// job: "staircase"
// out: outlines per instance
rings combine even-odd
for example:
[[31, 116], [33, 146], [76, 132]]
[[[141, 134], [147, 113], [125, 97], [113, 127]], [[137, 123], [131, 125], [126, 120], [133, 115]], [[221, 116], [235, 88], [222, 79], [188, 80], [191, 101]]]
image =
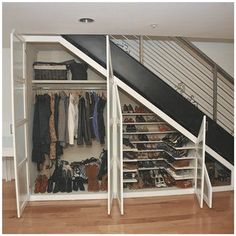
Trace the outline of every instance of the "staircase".
[[[175, 88], [165, 81], [162, 77], [140, 62], [113, 42], [110, 43], [111, 53], [114, 75], [120, 79], [123, 83], [131, 88], [179, 124], [191, 133], [192, 135], [197, 136], [203, 115], [206, 114], [208, 127], [206, 144], [213, 150], [228, 161], [229, 163], [234, 164], [233, 141], [233, 136], [229, 132], [231, 127], [227, 130], [213, 120], [216, 118], [219, 112], [209, 112], [210, 109], [205, 107], [202, 102], [198, 102], [198, 100], [193, 104], [191, 99], [187, 99], [178, 92]], [[105, 68], [106, 66], [106, 38], [102, 36], [74, 35], [64, 35], [64, 40], [65, 39], [85, 53]], [[211, 96], [208, 91], [204, 91], [200, 92], [195, 90], [194, 86], [188, 86], [197, 94], [201, 94], [205, 96]], [[209, 86], [205, 86], [198, 84], [198, 89], [205, 88], [209, 90]], [[176, 71], [169, 68], [170, 73], [174, 76]], [[182, 70], [181, 76], [185, 76], [187, 74]], [[223, 75], [215, 73], [217, 77], [221, 77]], [[153, 55], [153, 60], [156, 59], [158, 64], [158, 60]], [[175, 66], [175, 70], [179, 70], [177, 66]], [[196, 104], [200, 104], [197, 108]], [[214, 82], [209, 82], [210, 85]], [[221, 121], [223, 125], [225, 122]], [[191, 63], [195, 66], [194, 62]], [[205, 102], [208, 100], [206, 97]], [[229, 120], [232, 119], [228, 116]]]

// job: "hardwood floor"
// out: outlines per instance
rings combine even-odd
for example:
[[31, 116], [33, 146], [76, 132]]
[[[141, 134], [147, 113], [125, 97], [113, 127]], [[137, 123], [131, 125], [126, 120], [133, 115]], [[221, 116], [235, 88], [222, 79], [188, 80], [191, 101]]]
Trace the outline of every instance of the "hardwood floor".
[[22, 217], [18, 219], [16, 215], [16, 207], [15, 198], [14, 181], [7, 183], [3, 180], [3, 233], [98, 233], [191, 233], [234, 233], [234, 192], [213, 193], [213, 209], [208, 209], [207, 205], [202, 209], [199, 208], [197, 200], [194, 195], [163, 197], [125, 199], [125, 215], [121, 216], [117, 205], [115, 202], [111, 216], [107, 215], [106, 200], [99, 201], [95, 200], [85, 201], [66, 201], [44, 202], [30, 202], [25, 209]]

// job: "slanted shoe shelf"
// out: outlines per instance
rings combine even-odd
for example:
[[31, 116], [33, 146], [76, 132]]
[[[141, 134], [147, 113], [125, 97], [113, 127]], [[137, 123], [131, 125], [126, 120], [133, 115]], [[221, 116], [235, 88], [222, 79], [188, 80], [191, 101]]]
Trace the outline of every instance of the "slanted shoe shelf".
[[[154, 113], [149, 111], [140, 113], [138, 112], [133, 112], [130, 113], [126, 112], [122, 112], [123, 120], [123, 138], [128, 139], [130, 138], [129, 142], [134, 146], [132, 147], [123, 144], [123, 163], [126, 164], [132, 163], [137, 165], [137, 169], [129, 170], [124, 167], [123, 169], [123, 173], [135, 172], [137, 176], [128, 180], [123, 178], [124, 192], [124, 196], [129, 197], [135, 196], [140, 192], [142, 197], [146, 190], [149, 197], [150, 191], [156, 195], [161, 191], [162, 195], [164, 190], [177, 190], [178, 194], [190, 193], [194, 192], [196, 166], [196, 148], [194, 143], [189, 140], [183, 145], [185, 146], [180, 145], [177, 147], [171, 146], [172, 150], [184, 151], [185, 149], [188, 154], [181, 157], [174, 155], [169, 151], [159, 148], [148, 149], [148, 148], [143, 149], [137, 148], [137, 145], [142, 144], [142, 145], [164, 143], [163, 138], [171, 134], [180, 135], [178, 131], [173, 128]], [[144, 181], [141, 176], [145, 172], [147, 173], [154, 170], [154, 171], [165, 170], [168, 175], [175, 181], [182, 181], [187, 180], [191, 181], [191, 185], [187, 188], [180, 188], [176, 186], [156, 187], [154, 184], [151, 188], [146, 186], [137, 187], [141, 177], [143, 183]], [[127, 98], [122, 94], [121, 105], [123, 109], [125, 102], [129, 102], [134, 110], [138, 103], [133, 99]], [[135, 120], [137, 116], [142, 116], [146, 121], [150, 116], [159, 121], [151, 122], [147, 121], [139, 122]], [[144, 154], [148, 155], [152, 153], [159, 153], [159, 157], [153, 158], [142, 158], [139, 154]], [[141, 140], [137, 137], [144, 134], [149, 138], [150, 135], [156, 135], [152, 140]], [[177, 163], [181, 160], [187, 160], [188, 165], [179, 166], [174, 165], [173, 162]], [[135, 126], [136, 131], [129, 132], [126, 128], [129, 124]], [[135, 158], [129, 159], [125, 156], [126, 152], [136, 156]], [[153, 167], [148, 167], [142, 166], [142, 163], [149, 163], [147, 162], [153, 163]], [[142, 130], [143, 126], [147, 127], [148, 131], [138, 131], [140, 126]], [[167, 126], [166, 130], [159, 130], [160, 125], [163, 125]], [[154, 166], [160, 161], [162, 161], [163, 165]], [[129, 116], [132, 121], [127, 120]], [[167, 158], [173, 160], [170, 162]], [[132, 137], [136, 136], [133, 140]], [[132, 195], [133, 192], [136, 195]], [[138, 105], [143, 107], [146, 110], [142, 105]]]

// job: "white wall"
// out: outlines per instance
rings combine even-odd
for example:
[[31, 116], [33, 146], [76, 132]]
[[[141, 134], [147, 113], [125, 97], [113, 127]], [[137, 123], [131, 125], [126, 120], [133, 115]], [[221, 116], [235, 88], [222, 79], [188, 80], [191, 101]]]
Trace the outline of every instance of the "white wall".
[[8, 48], [3, 48], [2, 53], [2, 136], [11, 136], [10, 131], [10, 124], [12, 123], [11, 108], [11, 89], [10, 70], [10, 49]]
[[227, 72], [233, 77], [234, 77], [234, 43], [211, 42], [210, 42], [191, 42], [201, 50], [209, 57], [219, 65]]

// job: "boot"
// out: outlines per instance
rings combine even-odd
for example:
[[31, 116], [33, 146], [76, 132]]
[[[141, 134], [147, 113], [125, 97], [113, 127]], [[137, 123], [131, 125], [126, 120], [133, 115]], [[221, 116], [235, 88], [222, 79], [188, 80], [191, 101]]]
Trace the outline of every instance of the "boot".
[[103, 175], [100, 189], [103, 191], [107, 191], [108, 189], [108, 175], [106, 174], [104, 175]]
[[97, 177], [98, 177], [99, 167], [97, 164], [90, 164], [85, 166], [85, 171], [88, 178], [88, 191], [92, 191], [94, 192], [99, 191], [99, 183]]
[[48, 183], [47, 192], [50, 193], [53, 191], [53, 182], [52, 178], [49, 178]]
[[84, 184], [83, 185], [83, 180], [80, 176], [77, 181], [78, 181], [78, 186], [80, 190], [81, 191], [85, 191]]
[[79, 177], [76, 177], [73, 181], [73, 189], [74, 191], [78, 191], [79, 187], [78, 185], [78, 181], [77, 178]]
[[46, 175], [42, 175], [41, 179], [42, 177], [42, 180], [40, 188], [40, 193], [45, 193], [47, 189], [48, 183], [48, 179]]
[[35, 186], [34, 191], [35, 193], [39, 193], [41, 188], [42, 180], [42, 176], [40, 175], [38, 175], [35, 181]]

